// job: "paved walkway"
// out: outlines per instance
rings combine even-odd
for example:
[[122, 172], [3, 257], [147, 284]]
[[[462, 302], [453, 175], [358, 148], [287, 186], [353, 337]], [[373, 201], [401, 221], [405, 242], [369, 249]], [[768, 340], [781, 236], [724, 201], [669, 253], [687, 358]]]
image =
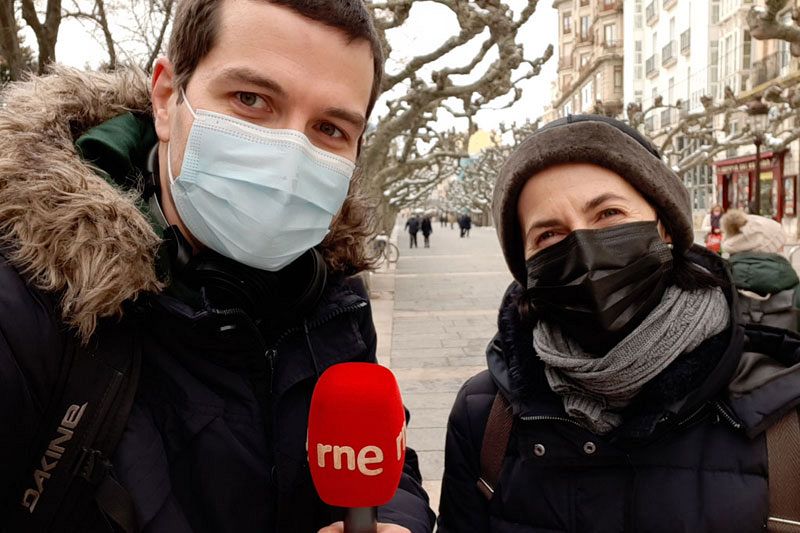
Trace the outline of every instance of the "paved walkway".
[[421, 233], [419, 239], [420, 248], [409, 250], [407, 233], [396, 227], [395, 233], [400, 250], [400, 259], [396, 267], [382, 269], [371, 276], [370, 284], [374, 316], [378, 333], [378, 356], [381, 363], [390, 367], [398, 378], [405, 403], [412, 413], [407, 443], [419, 453], [423, 477], [435, 511], [438, 506], [444, 460], [444, 441], [448, 415], [458, 390], [466, 379], [485, 368], [485, 347], [496, 331], [496, 314], [501, 297], [511, 278], [505, 266], [493, 228], [473, 228], [470, 238], [459, 238], [458, 229], [443, 228], [436, 224], [431, 239], [431, 248], [423, 249]]

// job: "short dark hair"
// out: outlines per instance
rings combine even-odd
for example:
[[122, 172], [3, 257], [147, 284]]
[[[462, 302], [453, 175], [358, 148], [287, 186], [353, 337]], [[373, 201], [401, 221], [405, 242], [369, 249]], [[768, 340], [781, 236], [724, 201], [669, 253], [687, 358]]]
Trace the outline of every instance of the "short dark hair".
[[[223, 0], [182, 0], [179, 4], [173, 24], [173, 29], [168, 48], [168, 54], [175, 70], [175, 87], [185, 89], [198, 64], [211, 50], [215, 44], [218, 26], [217, 17]], [[370, 13], [362, 0], [252, 0], [266, 2], [288, 8], [300, 15], [341, 31], [352, 41], [363, 39], [370, 43], [373, 58], [374, 76], [367, 114], [369, 116], [380, 93], [383, 76], [384, 58], [380, 37], [375, 29]]]

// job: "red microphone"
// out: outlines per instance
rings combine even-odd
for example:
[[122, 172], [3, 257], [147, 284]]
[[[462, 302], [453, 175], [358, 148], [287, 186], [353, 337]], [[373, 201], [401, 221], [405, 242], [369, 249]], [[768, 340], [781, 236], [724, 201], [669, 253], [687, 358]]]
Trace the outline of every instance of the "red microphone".
[[311, 475], [320, 498], [329, 505], [348, 508], [345, 523], [345, 533], [370, 533], [377, 530], [377, 506], [386, 504], [395, 495], [402, 472], [406, 447], [405, 414], [397, 381], [391, 371], [384, 367], [370, 363], [342, 363], [328, 368], [320, 378], [313, 393], [309, 415], [307, 448]]

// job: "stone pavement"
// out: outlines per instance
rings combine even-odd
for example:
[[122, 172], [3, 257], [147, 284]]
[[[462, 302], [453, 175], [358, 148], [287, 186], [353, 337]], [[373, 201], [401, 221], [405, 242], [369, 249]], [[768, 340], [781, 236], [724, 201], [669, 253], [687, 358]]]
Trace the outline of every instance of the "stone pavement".
[[438, 509], [444, 458], [444, 442], [448, 415], [458, 390], [465, 380], [485, 368], [485, 347], [496, 331], [496, 315], [500, 300], [511, 279], [501, 254], [493, 228], [473, 228], [469, 238], [459, 238], [458, 229], [443, 228], [436, 222], [429, 249], [424, 249], [421, 233], [418, 238], [420, 247], [409, 251], [408, 235], [398, 226], [392, 236], [400, 249], [400, 260], [395, 267], [385, 267], [370, 276], [370, 287], [374, 317], [378, 334], [378, 356], [381, 363], [391, 368], [398, 379], [405, 403], [411, 413], [407, 444], [418, 452], [425, 486], [431, 497], [434, 510]]

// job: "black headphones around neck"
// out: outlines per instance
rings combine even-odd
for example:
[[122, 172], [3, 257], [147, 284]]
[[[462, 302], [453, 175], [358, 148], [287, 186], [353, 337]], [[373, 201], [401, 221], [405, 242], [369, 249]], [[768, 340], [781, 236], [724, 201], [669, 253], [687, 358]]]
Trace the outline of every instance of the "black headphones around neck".
[[160, 196], [161, 192], [158, 159], [158, 144], [151, 150], [146, 163], [143, 199], [148, 203], [152, 216], [162, 227], [164, 240], [162, 246], [169, 260], [171, 274], [189, 287], [200, 291], [210, 306], [219, 309], [240, 308], [258, 323], [269, 321], [289, 322], [300, 319], [316, 307], [326, 286], [327, 276], [327, 266], [321, 253], [315, 248], [310, 249], [289, 265], [277, 272], [266, 271], [245, 265], [208, 249], [195, 254], [191, 245], [177, 226], [169, 224], [161, 208]]

